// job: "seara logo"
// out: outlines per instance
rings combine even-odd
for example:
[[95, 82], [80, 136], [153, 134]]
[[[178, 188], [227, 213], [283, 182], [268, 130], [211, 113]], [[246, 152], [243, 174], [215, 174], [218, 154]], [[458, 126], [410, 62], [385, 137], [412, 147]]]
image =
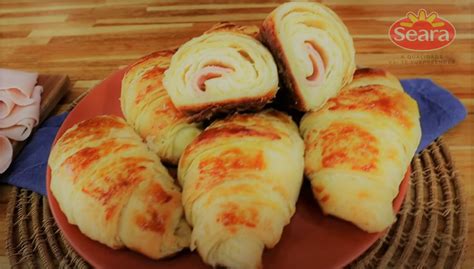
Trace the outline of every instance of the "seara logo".
[[422, 51], [429, 51], [443, 48], [451, 44], [455, 40], [456, 31], [453, 25], [448, 21], [438, 16], [437, 12], [433, 12], [428, 15], [425, 9], [420, 9], [417, 14], [412, 12], [408, 12], [405, 17], [400, 19], [391, 25], [389, 32], [390, 40], [396, 45], [407, 50]]

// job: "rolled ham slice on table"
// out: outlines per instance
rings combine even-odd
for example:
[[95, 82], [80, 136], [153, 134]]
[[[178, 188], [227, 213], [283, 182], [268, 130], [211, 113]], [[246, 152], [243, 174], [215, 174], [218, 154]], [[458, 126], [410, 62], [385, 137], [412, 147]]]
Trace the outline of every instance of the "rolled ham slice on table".
[[[40, 86], [36, 86], [34, 89], [32, 98], [34, 103], [26, 106], [15, 106], [7, 118], [0, 120], [0, 135], [4, 135], [13, 127], [23, 126], [28, 129], [30, 129], [38, 124], [39, 118], [39, 111], [40, 107], [41, 95], [43, 88]], [[9, 136], [9, 138], [20, 141], [25, 139], [18, 139], [14, 137]]]
[[1, 129], [0, 130], [0, 135], [1, 135], [16, 141], [23, 141], [27, 139], [31, 133], [33, 128], [36, 124], [36, 121], [33, 119], [24, 119], [20, 121], [15, 125], [7, 128]]
[[0, 68], [0, 174], [6, 171], [12, 161], [13, 150], [11, 140], [20, 141], [26, 140], [30, 135], [34, 127], [38, 124], [40, 111], [41, 95], [43, 88], [40, 86], [35, 86], [39, 74], [13, 70], [4, 69]]
[[12, 146], [9, 140], [9, 139], [4, 136], [0, 135], [0, 174], [1, 174], [6, 171], [10, 164], [12, 160], [12, 156], [13, 152]]
[[0, 119], [4, 119], [10, 114], [13, 109], [15, 105], [24, 106], [32, 104], [34, 101], [32, 97], [35, 86], [37, 81], [38, 75], [37, 73], [33, 73], [21, 71], [4, 69], [0, 68]]

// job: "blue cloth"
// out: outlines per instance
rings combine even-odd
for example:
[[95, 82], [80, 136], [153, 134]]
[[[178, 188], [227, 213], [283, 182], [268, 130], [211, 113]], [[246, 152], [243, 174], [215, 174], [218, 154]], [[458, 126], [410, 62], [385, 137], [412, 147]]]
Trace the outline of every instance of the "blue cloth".
[[460, 101], [448, 91], [440, 87], [428, 79], [410, 79], [408, 80], [401, 80], [402, 85], [407, 93], [414, 99], [417, 101], [420, 113], [420, 118], [422, 133], [421, 141], [417, 150], [419, 152], [428, 146], [431, 142], [466, 118], [467, 112], [465, 108]]
[[[457, 124], [465, 118], [467, 114], [466, 110], [460, 101], [449, 92], [433, 83], [430, 79], [412, 79], [410, 80], [402, 80], [401, 82], [406, 92], [417, 101], [420, 111], [421, 116], [422, 138], [418, 150], [421, 151], [439, 136]], [[28, 143], [6, 173], [0, 177], [0, 181], [13, 185], [29, 189], [44, 195], [46, 194], [46, 170], [48, 157], [52, 143], [59, 128], [68, 114], [64, 114], [50, 118], [35, 132]]]
[[57, 116], [52, 117], [47, 120], [37, 129], [16, 159], [12, 163], [6, 173], [0, 176], [0, 181], [6, 183], [31, 190], [46, 196], [46, 173], [47, 163], [51, 147], [59, 128], [66, 117], [68, 113], [64, 113]]

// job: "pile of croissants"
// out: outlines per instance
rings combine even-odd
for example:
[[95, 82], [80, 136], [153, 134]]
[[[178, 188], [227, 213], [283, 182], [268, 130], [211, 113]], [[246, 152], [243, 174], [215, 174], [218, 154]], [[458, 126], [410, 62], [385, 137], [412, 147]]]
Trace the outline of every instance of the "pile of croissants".
[[[260, 27], [244, 26], [222, 23], [174, 50], [159, 51], [142, 58], [128, 68], [122, 80], [120, 103], [124, 118], [106, 115], [95, 117], [77, 124], [65, 132], [52, 149], [49, 161], [51, 172], [51, 189], [69, 223], [76, 225], [87, 236], [115, 249], [125, 247], [155, 259], [169, 256], [185, 248], [196, 249], [206, 264], [231, 268], [260, 268], [263, 249], [273, 247], [279, 242], [283, 229], [292, 219], [304, 176], [310, 181], [313, 194], [323, 212], [351, 222], [366, 232], [381, 232], [395, 221], [392, 202], [418, 145], [421, 135], [417, 103], [403, 91], [397, 78], [382, 70], [366, 68], [356, 70], [354, 42], [341, 19], [326, 6], [316, 3], [284, 3], [271, 12]], [[163, 163], [177, 166], [177, 182], [170, 175]], [[299, 111], [303, 116], [299, 123], [293, 120], [288, 111]]]

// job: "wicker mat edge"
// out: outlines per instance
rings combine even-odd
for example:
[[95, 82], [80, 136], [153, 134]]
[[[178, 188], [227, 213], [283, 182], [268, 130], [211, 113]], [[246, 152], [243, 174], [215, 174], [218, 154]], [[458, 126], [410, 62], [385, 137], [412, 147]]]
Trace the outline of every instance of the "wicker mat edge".
[[[415, 157], [411, 164], [412, 171], [410, 179], [410, 183], [404, 203], [397, 217], [397, 221], [384, 236], [373, 245], [361, 256], [347, 267], [354, 268], [460, 268], [465, 248], [465, 240], [467, 232], [467, 220], [466, 203], [461, 182], [448, 149], [441, 138], [439, 138], [426, 149]], [[90, 267], [71, 247], [57, 226], [51, 214], [47, 198], [25, 189], [14, 188], [10, 195], [7, 216], [8, 221], [7, 248], [8, 255], [11, 266], [15, 268], [85, 268]], [[70, 105], [67, 110], [71, 110], [86, 93]]]
[[[438, 139], [427, 149], [417, 156], [412, 163], [412, 172], [406, 198], [397, 218], [397, 222], [390, 228], [389, 232], [348, 267], [356, 268], [459, 268], [461, 264], [465, 246], [465, 239], [467, 232], [467, 219], [465, 203], [461, 183], [455, 171], [448, 151], [442, 140]], [[11, 194], [7, 215], [9, 222], [7, 248], [10, 262], [13, 267], [25, 268], [88, 268], [89, 266], [70, 246], [57, 226], [51, 214], [47, 198], [25, 189], [14, 188]]]

